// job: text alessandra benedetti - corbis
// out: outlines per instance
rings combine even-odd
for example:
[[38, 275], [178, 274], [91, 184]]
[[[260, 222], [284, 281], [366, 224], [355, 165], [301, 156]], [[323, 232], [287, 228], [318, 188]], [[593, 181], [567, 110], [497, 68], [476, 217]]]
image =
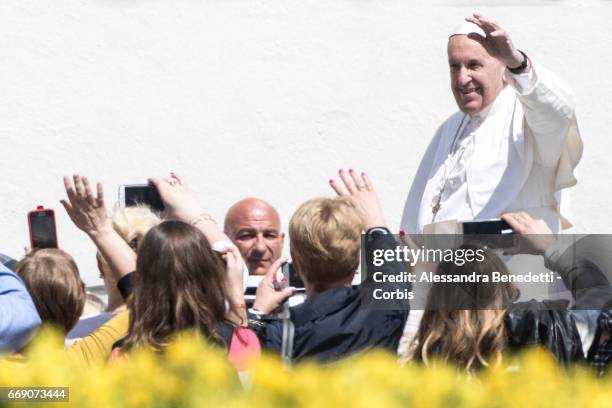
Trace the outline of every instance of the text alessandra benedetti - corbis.
[[421, 272], [420, 274], [409, 272], [403, 272], [399, 274], [394, 274], [386, 275], [381, 272], [374, 272], [372, 278], [375, 283], [471, 283], [487, 283], [491, 282], [496, 283], [508, 282], [521, 283], [550, 283], [554, 282], [554, 272], [548, 272], [534, 273], [530, 272], [518, 275], [512, 274], [505, 274], [498, 272], [492, 272], [491, 276], [479, 274], [475, 272], [455, 275], [450, 274], [446, 275], [440, 275], [433, 272]]

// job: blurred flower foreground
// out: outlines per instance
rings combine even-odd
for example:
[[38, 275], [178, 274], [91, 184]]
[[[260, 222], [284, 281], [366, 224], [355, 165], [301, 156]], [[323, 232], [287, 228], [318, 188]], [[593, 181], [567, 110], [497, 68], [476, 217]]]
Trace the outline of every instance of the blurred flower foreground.
[[0, 401], [0, 406], [105, 407], [262, 407], [266, 406], [317, 407], [477, 407], [612, 407], [612, 376], [602, 379], [596, 379], [586, 367], [558, 368], [548, 353], [535, 349], [527, 352], [502, 367], [484, 370], [476, 376], [468, 376], [447, 365], [438, 364], [428, 367], [413, 365], [399, 367], [394, 356], [380, 352], [370, 352], [327, 367], [307, 362], [285, 370], [278, 358], [268, 355], [251, 365], [249, 378], [242, 383], [233, 368], [227, 363], [224, 353], [210, 347], [193, 335], [181, 335], [163, 354], [145, 350], [137, 350], [121, 361], [100, 364], [85, 370], [74, 367], [66, 361], [60, 346], [61, 342], [52, 332], [44, 331], [28, 351], [28, 359], [6, 358], [0, 360], [0, 387], [69, 387], [69, 402], [32, 402]]

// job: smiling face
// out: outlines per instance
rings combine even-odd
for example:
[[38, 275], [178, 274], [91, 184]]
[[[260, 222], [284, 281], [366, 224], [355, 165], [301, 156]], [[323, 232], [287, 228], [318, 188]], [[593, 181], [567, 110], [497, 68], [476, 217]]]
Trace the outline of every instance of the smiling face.
[[505, 66], [497, 59], [491, 56], [482, 44], [482, 40], [480, 36], [469, 37], [465, 35], [454, 35], [448, 41], [448, 54], [452, 91], [459, 109], [469, 115], [477, 114], [490, 105], [504, 88], [505, 84]]
[[268, 204], [258, 199], [245, 199], [235, 204], [228, 212], [225, 222], [225, 231], [234, 244], [238, 247], [246, 263], [251, 275], [264, 275], [273, 262], [281, 256], [284, 239], [284, 235], [280, 230], [280, 218], [275, 209]]

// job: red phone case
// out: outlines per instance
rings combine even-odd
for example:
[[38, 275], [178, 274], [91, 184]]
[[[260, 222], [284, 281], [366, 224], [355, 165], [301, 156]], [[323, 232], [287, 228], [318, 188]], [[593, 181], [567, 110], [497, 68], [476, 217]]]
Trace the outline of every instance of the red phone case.
[[56, 247], [59, 247], [58, 243], [57, 234], [57, 229], [55, 219], [54, 210], [49, 208], [45, 208], [41, 204], [34, 210], [30, 211], [27, 215], [29, 231], [30, 241], [30, 246], [33, 250], [35, 248], [33, 236], [32, 231], [32, 217], [36, 214], [43, 212], [46, 212], [51, 214], [53, 222], [53, 226], [54, 238], [56, 245]]

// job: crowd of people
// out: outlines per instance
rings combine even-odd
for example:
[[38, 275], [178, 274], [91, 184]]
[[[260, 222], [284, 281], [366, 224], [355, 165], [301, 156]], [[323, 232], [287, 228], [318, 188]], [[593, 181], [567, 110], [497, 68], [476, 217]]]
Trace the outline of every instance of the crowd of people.
[[[306, 200], [292, 215], [288, 229], [292, 264], [303, 281], [307, 299], [282, 316], [283, 306], [297, 288], [278, 286], [278, 270], [288, 258], [281, 256], [283, 236], [278, 215], [272, 206], [259, 199], [246, 199], [231, 208], [223, 229], [204, 211], [179, 175], [150, 180], [159, 192], [166, 209], [161, 215], [144, 206], [121, 208], [108, 217], [101, 183], [94, 192], [88, 178], [77, 175], [64, 178], [67, 199], [61, 201], [74, 225], [89, 236], [97, 248], [98, 265], [108, 291], [108, 303], [103, 315], [74, 341], [65, 343], [68, 358], [86, 367], [96, 361], [119, 359], [138, 346], [161, 350], [183, 330], [195, 330], [206, 340], [226, 350], [230, 362], [240, 371], [247, 369], [249, 360], [259, 357], [262, 349], [281, 354], [289, 363], [309, 358], [328, 363], [376, 347], [397, 353], [410, 310], [409, 302], [398, 301], [394, 307], [382, 308], [371, 305], [372, 275], [358, 285], [352, 285], [363, 251], [368, 267], [373, 267], [372, 253], [378, 249], [395, 249], [398, 237], [388, 230], [376, 191], [365, 173], [339, 170], [339, 180], [330, 180], [337, 197]], [[433, 302], [451, 298], [456, 287], [442, 284], [433, 286], [417, 332], [407, 349], [399, 352], [399, 360], [425, 362], [442, 358], [470, 372], [502, 361], [504, 355], [537, 343], [550, 349], [560, 363], [589, 361], [603, 373], [608, 361], [603, 350], [609, 347], [609, 317], [612, 306], [612, 292], [605, 274], [593, 260], [564, 260], [564, 251], [557, 251], [548, 225], [523, 213], [506, 213], [503, 218], [531, 244], [526, 251], [543, 255], [550, 268], [558, 272], [580, 306], [581, 298], [595, 299], [590, 290], [605, 290], [597, 323], [588, 347], [579, 324], [580, 307], [569, 308], [566, 301], [517, 301], [517, 289], [512, 283], [466, 284], [461, 290], [479, 301], [477, 308], [456, 310], [450, 307], [428, 306]], [[66, 335], [80, 324], [86, 300], [85, 288], [73, 258], [61, 249], [34, 249], [14, 265], [14, 272], [3, 266], [1, 274], [1, 338], [3, 350], [27, 354], [27, 344], [40, 322], [54, 325]], [[489, 249], [484, 262], [469, 262], [460, 267], [449, 261], [439, 264], [437, 274], [510, 273], [499, 256]], [[252, 308], [245, 305], [245, 275], [264, 272]], [[407, 269], [405, 263], [394, 260], [374, 269], [385, 274], [397, 274]], [[400, 288], [410, 288], [410, 283], [389, 283]], [[231, 217], [237, 208], [246, 216]], [[468, 242], [464, 248], [485, 248]]]
[[[452, 89], [461, 112], [444, 123], [426, 154], [409, 195], [402, 223], [410, 234], [422, 232], [430, 221], [487, 219], [501, 216], [527, 243], [522, 250], [543, 256], [548, 269], [557, 272], [573, 296], [572, 303], [562, 300], [518, 300], [518, 288], [510, 282], [454, 285], [433, 284], [414, 333], [406, 330], [408, 319], [414, 315], [409, 299], [398, 299], [380, 308], [372, 298], [373, 274], [364, 274], [361, 284], [354, 284], [357, 270], [375, 270], [383, 276], [400, 275], [408, 266], [398, 260], [373, 267], [373, 252], [397, 248], [398, 238], [388, 228], [379, 199], [366, 173], [339, 169], [338, 178], [329, 181], [336, 198], [313, 198], [300, 205], [289, 221], [288, 236], [292, 267], [303, 283], [304, 302], [288, 306], [297, 289], [278, 272], [289, 258], [282, 256], [285, 237], [278, 212], [266, 201], [250, 197], [229, 206], [223, 227], [217, 224], [177, 174], [149, 180], [159, 193], [165, 209], [158, 214], [146, 206], [120, 208], [108, 215], [102, 185], [80, 175], [63, 178], [67, 197], [61, 201], [73, 224], [92, 240], [108, 300], [92, 319], [83, 312], [97, 302], [88, 295], [72, 256], [59, 249], [34, 249], [18, 262], [3, 257], [0, 269], [0, 348], [6, 353], [22, 353], [27, 359], [27, 346], [40, 324], [52, 324], [66, 335], [66, 358], [85, 367], [97, 362], [124, 358], [135, 348], [148, 347], [161, 352], [181, 332], [189, 330], [225, 350], [229, 361], [241, 372], [265, 350], [278, 354], [289, 364], [309, 358], [325, 363], [378, 347], [398, 354], [398, 361], [427, 363], [439, 358], [470, 372], [500, 363], [507, 355], [534, 344], [548, 348], [560, 363], [589, 362], [602, 375], [612, 355], [612, 291], [603, 266], [591, 258], [559, 249], [552, 235], [567, 221], [555, 194], [576, 182], [572, 174], [581, 150], [571, 99], [564, 88], [557, 94], [550, 75], [510, 43], [507, 33], [491, 20], [475, 14], [448, 39]], [[511, 275], [500, 255], [478, 243], [464, 243], [464, 249], [485, 251], [485, 261], [458, 265], [444, 261], [437, 266], [437, 275]], [[476, 302], [476, 308], [454, 308], [443, 303], [460, 292]], [[252, 305], [245, 302], [247, 276], [261, 276]], [[389, 290], [412, 290], [412, 283], [389, 279], [385, 284]], [[494, 133], [487, 144], [479, 133]], [[414, 245], [409, 235], [402, 237], [403, 244]]]

